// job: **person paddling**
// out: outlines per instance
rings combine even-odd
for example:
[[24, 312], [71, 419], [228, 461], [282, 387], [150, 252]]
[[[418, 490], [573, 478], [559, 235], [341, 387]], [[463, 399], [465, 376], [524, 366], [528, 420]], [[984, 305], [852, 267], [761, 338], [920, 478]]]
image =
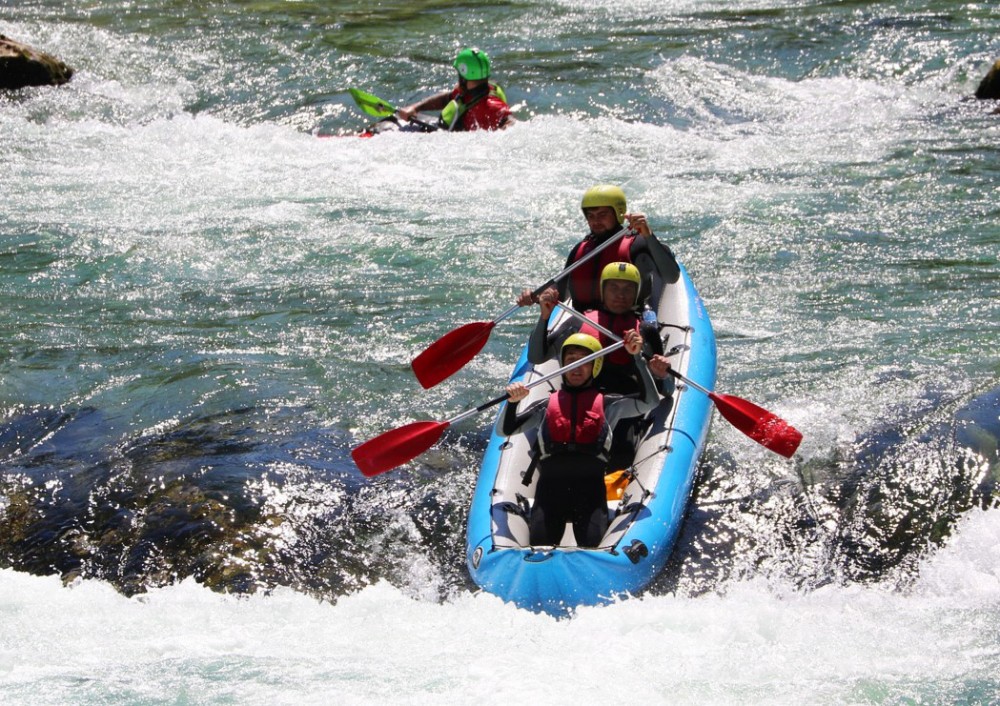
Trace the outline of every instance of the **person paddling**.
[[[664, 356], [658, 326], [644, 326], [638, 312], [642, 302], [639, 293], [641, 275], [633, 264], [619, 262], [607, 264], [602, 273], [600, 283], [602, 307], [584, 312], [586, 323], [573, 316], [548, 333], [548, 320], [556, 304], [556, 290], [545, 291], [539, 297], [540, 317], [529, 339], [527, 358], [536, 365], [556, 356], [563, 342], [577, 331], [593, 336], [605, 347], [615, 342], [602, 328], [623, 339], [630, 332], [637, 332], [642, 338], [647, 367], [664, 397], [671, 397], [675, 387], [673, 378], [667, 376], [671, 366], [668, 358]], [[607, 356], [598, 386], [603, 392], [634, 396], [642, 390], [639, 372], [642, 362], [620, 349]], [[643, 427], [643, 417], [621, 419], [614, 429], [614, 443], [608, 459], [612, 470], [629, 466]]]
[[[518, 381], [505, 388], [509, 398], [504, 414], [498, 420], [499, 432], [506, 436], [538, 428], [537, 463], [539, 475], [532, 508], [528, 519], [530, 544], [535, 545], [556, 545], [560, 543], [567, 522], [571, 523], [577, 546], [597, 547], [609, 527], [604, 477], [613, 440], [613, 430], [619, 419], [644, 415], [654, 408], [658, 399], [654, 384], [645, 365], [637, 365], [643, 385], [639, 398], [602, 393], [593, 382], [603, 368], [603, 357], [564, 373], [562, 388], [519, 413], [517, 404], [528, 395], [528, 388]], [[566, 338], [561, 347], [562, 365], [572, 362], [602, 349], [598, 339], [583, 333], [576, 333]], [[638, 332], [631, 331], [625, 338], [625, 348], [634, 358], [641, 354], [642, 342]]]
[[[628, 331], [639, 331], [644, 341], [650, 371], [655, 378], [663, 379], [667, 377], [670, 366], [669, 360], [664, 356], [659, 331], [644, 327], [638, 311], [642, 304], [640, 294], [641, 276], [637, 267], [629, 263], [613, 262], [604, 267], [600, 279], [601, 307], [581, 312], [598, 326], [581, 322], [575, 317], [567, 320], [550, 333], [548, 329], [548, 321], [559, 300], [557, 292], [553, 287], [539, 295], [540, 317], [529, 339], [527, 355], [529, 362], [537, 365], [555, 357], [566, 338], [577, 332], [586, 333], [598, 339], [602, 346], [609, 346], [614, 340], [599, 329], [607, 329], [622, 339]], [[607, 357], [600, 386], [604, 391], [625, 394], [636, 394], [641, 387], [634, 359], [624, 351], [620, 350]]]
[[503, 91], [497, 84], [489, 81], [491, 70], [489, 56], [477, 48], [464, 48], [456, 56], [453, 65], [458, 74], [458, 84], [456, 88], [441, 92], [398, 110], [396, 115], [407, 121], [421, 111], [441, 111], [441, 122], [444, 129], [451, 131], [494, 130], [503, 129], [515, 122]]
[[[675, 283], [680, 275], [679, 265], [670, 249], [656, 238], [649, 226], [646, 216], [641, 213], [629, 213], [625, 193], [620, 187], [602, 183], [589, 188], [583, 195], [580, 205], [591, 233], [573, 247], [567, 259], [567, 267], [615, 236], [626, 223], [631, 230], [616, 245], [612, 245], [558, 283], [558, 296], [564, 301], [568, 294], [575, 308], [580, 311], [599, 308], [600, 304], [600, 275], [606, 265], [612, 262], [628, 262], [637, 266], [644, 281], [651, 283], [651, 304], [656, 310], [663, 283]], [[531, 290], [525, 289], [517, 299], [518, 306], [529, 306], [535, 299]]]

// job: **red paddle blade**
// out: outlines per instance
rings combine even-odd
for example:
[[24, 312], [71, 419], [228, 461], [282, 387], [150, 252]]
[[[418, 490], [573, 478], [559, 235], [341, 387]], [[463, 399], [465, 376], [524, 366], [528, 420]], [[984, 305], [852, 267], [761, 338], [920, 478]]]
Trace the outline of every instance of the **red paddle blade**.
[[433, 387], [459, 370], [473, 358], [484, 346], [496, 323], [491, 322], [476, 322], [464, 325], [450, 332], [435, 342], [411, 361], [411, 366], [420, 384], [426, 389]]
[[435, 444], [449, 425], [449, 422], [424, 421], [412, 423], [384, 433], [354, 448], [351, 453], [356, 464], [366, 477], [371, 477], [392, 469], [418, 456]]
[[711, 393], [710, 398], [715, 402], [720, 414], [742, 432], [761, 445], [787, 458], [794, 454], [803, 438], [800, 432], [778, 416], [744, 399], [724, 394]]

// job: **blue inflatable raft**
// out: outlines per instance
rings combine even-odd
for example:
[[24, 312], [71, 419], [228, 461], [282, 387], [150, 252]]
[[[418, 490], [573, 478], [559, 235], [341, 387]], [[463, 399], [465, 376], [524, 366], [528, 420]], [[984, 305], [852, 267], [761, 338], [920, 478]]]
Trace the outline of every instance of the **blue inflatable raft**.
[[[667, 561], [677, 539], [690, 498], [698, 463], [711, 423], [712, 403], [704, 393], [680, 383], [671, 397], [664, 398], [650, 416], [650, 422], [638, 444], [627, 485], [617, 498], [609, 493], [609, 529], [598, 548], [576, 547], [570, 527], [559, 546], [529, 546], [527, 517], [538, 474], [527, 487], [521, 482], [529, 465], [534, 433], [501, 437], [494, 428], [482, 464], [469, 515], [467, 533], [467, 563], [472, 579], [483, 589], [526, 609], [562, 616], [579, 606], [607, 603], [640, 592], [657, 576]], [[657, 312], [666, 351], [675, 370], [709, 390], [714, 389], [716, 370], [716, 344], [711, 324], [702, 301], [683, 266], [677, 282], [663, 286]], [[528, 384], [559, 366], [555, 359], [536, 366], [529, 364], [525, 347], [510, 379]], [[524, 406], [548, 395], [560, 379], [533, 388]], [[550, 326], [557, 326], [567, 314], [558, 309]]]

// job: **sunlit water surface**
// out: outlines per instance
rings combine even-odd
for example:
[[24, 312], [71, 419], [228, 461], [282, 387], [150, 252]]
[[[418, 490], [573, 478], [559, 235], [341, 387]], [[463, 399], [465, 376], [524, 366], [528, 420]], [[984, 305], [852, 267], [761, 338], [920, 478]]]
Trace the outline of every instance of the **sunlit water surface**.
[[[1000, 516], [995, 499], [1000, 317], [999, 120], [991, 106], [966, 100], [999, 52], [997, 13], [987, 2], [530, 2], [473, 6], [436, 2], [86, 3], [37, 2], [1, 3], [0, 32], [57, 55], [78, 69], [70, 85], [0, 96], [0, 490], [0, 693], [5, 703], [241, 703], [587, 701], [600, 694], [656, 703], [990, 703], [999, 699]], [[410, 420], [447, 419], [498, 394], [534, 321], [528, 311], [498, 326], [481, 355], [448, 382], [424, 392], [409, 373], [410, 358], [453, 327], [504, 312], [520, 289], [546, 281], [584, 230], [578, 199], [595, 182], [618, 182], [687, 267], [705, 300], [719, 339], [719, 390], [751, 400], [786, 418], [806, 435], [796, 459], [785, 462], [716, 418], [687, 524], [672, 563], [645, 596], [559, 621], [512, 608], [473, 588], [464, 570], [464, 521], [491, 417], [483, 414], [448, 431], [441, 445], [402, 470], [366, 482], [349, 459], [352, 445]], [[521, 122], [501, 134], [350, 136], [366, 123], [346, 92], [353, 85], [403, 104], [451, 82], [449, 58], [464, 43], [486, 49]]]

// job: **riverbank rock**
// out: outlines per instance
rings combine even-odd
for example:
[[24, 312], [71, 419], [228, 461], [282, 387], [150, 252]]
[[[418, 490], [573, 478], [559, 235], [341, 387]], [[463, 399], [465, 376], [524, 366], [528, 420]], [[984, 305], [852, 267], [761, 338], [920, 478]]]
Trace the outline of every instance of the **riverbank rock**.
[[983, 79], [977, 89], [975, 95], [976, 99], [1000, 99], [1000, 60], [997, 60]]
[[36, 50], [22, 43], [0, 35], [0, 89], [17, 89], [29, 86], [60, 85], [68, 82], [73, 74], [73, 69], [55, 57]]

